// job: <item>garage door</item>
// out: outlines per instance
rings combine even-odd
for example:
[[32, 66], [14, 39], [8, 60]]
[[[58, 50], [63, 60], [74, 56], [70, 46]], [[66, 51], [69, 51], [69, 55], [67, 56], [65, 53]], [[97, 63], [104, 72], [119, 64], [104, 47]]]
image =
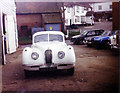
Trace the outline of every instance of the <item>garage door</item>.
[[15, 28], [13, 16], [9, 15], [8, 14], [5, 18], [5, 25], [6, 27], [5, 28], [7, 33], [6, 34], [7, 50], [7, 53], [10, 54], [16, 51], [16, 47], [15, 38]]
[[61, 31], [61, 24], [46, 24], [46, 31]]

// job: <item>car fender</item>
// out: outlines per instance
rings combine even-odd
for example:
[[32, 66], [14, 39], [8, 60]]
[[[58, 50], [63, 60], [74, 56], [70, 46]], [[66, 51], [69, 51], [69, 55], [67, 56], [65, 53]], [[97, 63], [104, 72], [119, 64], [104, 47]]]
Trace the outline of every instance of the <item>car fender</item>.
[[[40, 50], [41, 49], [35, 48], [26, 47], [26, 49], [25, 47], [22, 53], [22, 61], [23, 65], [27, 65], [28, 64], [30, 65], [35, 64], [33, 65], [37, 64], [36, 65], [40, 64], [38, 65], [42, 64], [40, 65], [44, 64], [44, 57]], [[31, 54], [34, 52], [37, 52], [39, 54], [39, 58], [35, 60], [31, 58]]]
[[[55, 50], [57, 49], [52, 50], [53, 56], [52, 62], [53, 61], [55, 63], [60, 63], [65, 64], [63, 63], [70, 64], [68, 63], [73, 64], [74, 63], [75, 64], [76, 59], [75, 58], [75, 54], [74, 50], [72, 46], [68, 45], [68, 46], [61, 48], [61, 50]], [[63, 51], [65, 53], [65, 57], [62, 59], [61, 60], [58, 56], [58, 52], [60, 51]]]

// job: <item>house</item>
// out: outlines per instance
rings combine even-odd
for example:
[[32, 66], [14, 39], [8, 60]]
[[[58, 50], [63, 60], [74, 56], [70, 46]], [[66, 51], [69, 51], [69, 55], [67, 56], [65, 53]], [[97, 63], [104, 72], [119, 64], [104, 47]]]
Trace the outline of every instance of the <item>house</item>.
[[96, 3], [93, 3], [89, 5], [92, 7], [92, 11], [94, 11], [94, 17], [95, 17], [98, 22], [100, 18], [101, 19], [103, 20], [103, 21], [107, 19], [107, 20], [111, 20], [110, 19], [112, 16], [112, 2], [105, 2], [99, 3], [100, 2]]
[[1, 38], [0, 43], [1, 46], [0, 47], [1, 48], [0, 53], [0, 58], [1, 56], [0, 61], [2, 64], [5, 64], [5, 56], [6, 52], [8, 54], [14, 53], [15, 52], [17, 47], [18, 47], [18, 38], [17, 29], [16, 14], [16, 10], [15, 1], [13, 0], [1, 0], [0, 3], [0, 40]]
[[62, 31], [64, 30], [63, 25], [62, 16], [60, 12], [60, 9], [57, 3], [55, 2], [48, 2], [50, 3], [44, 2], [18, 2], [16, 3], [17, 9], [17, 19], [18, 29], [18, 33], [20, 37], [23, 36], [31, 36], [31, 29], [33, 28], [38, 29], [36, 28], [40, 29], [41, 27], [41, 29], [46, 31], [47, 30], [58, 30]]
[[79, 25], [83, 24], [83, 20], [85, 17], [88, 10], [92, 11], [91, 10], [91, 9], [89, 5], [90, 4], [84, 3], [66, 3], [64, 4], [65, 12], [65, 23], [66, 27], [68, 27], [72, 25]]

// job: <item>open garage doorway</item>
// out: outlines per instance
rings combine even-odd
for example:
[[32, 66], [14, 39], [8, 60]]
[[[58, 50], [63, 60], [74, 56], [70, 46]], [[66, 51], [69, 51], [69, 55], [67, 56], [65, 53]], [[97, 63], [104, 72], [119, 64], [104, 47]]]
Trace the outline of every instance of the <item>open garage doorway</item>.
[[5, 19], [4, 21], [5, 14], [4, 16], [0, 10], [0, 40], [1, 38], [0, 43], [1, 47], [0, 45], [1, 51], [0, 49], [1, 60], [0, 58], [1, 62], [0, 64], [5, 64], [5, 55], [7, 52], [6, 51], [6, 47], [5, 49], [6, 45], [5, 34]]

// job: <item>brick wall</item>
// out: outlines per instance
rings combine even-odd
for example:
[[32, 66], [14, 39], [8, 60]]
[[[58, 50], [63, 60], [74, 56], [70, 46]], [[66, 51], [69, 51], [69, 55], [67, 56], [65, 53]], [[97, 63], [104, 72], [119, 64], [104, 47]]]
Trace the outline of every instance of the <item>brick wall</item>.
[[[19, 36], [29, 35], [31, 33], [29, 31], [32, 31], [29, 29], [33, 28], [31, 27], [42, 26], [42, 18], [41, 14], [31, 14], [27, 15], [17, 15], [17, 26], [18, 30], [19, 34], [18, 32]], [[23, 31], [22, 32], [21, 26], [27, 26], [28, 27], [28, 31]]]

